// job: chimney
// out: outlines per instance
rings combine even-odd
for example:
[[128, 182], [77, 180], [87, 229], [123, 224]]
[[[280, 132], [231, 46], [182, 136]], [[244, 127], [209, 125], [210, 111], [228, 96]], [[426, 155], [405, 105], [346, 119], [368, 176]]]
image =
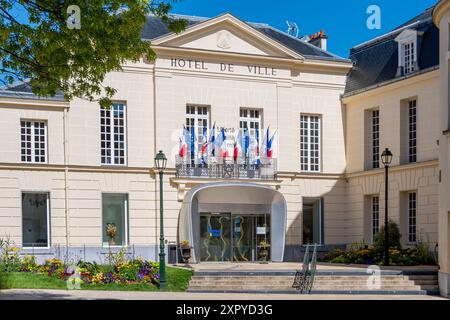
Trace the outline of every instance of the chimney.
[[327, 49], [327, 42], [328, 36], [326, 35], [324, 30], [320, 30], [320, 31], [308, 37], [310, 38], [309, 43], [326, 51]]

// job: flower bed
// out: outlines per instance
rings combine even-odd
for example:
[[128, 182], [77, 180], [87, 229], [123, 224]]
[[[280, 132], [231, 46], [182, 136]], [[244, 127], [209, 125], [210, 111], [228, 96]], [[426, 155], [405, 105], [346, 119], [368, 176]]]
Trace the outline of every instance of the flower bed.
[[108, 265], [99, 265], [95, 262], [88, 262], [80, 260], [78, 262], [70, 264], [59, 259], [55, 258], [45, 260], [45, 264], [37, 264], [35, 256], [30, 255], [22, 257], [19, 255], [20, 249], [14, 245], [12, 241], [0, 239], [0, 271], [9, 273], [16, 272], [22, 272], [46, 275], [58, 279], [65, 280], [69, 280], [77, 284], [92, 285], [121, 284], [142, 284], [148, 286], [157, 286], [159, 282], [159, 263], [151, 262], [138, 257], [136, 258], [127, 258], [124, 249], [120, 250], [116, 253], [108, 253]]
[[26, 256], [21, 260], [19, 272], [30, 272], [44, 274], [64, 280], [72, 279], [81, 284], [91, 285], [90, 284], [103, 285], [116, 283], [117, 284], [135, 284], [142, 283], [151, 286], [157, 286], [159, 281], [158, 263], [150, 262], [140, 258], [124, 260], [114, 265], [99, 265], [93, 262], [78, 261], [75, 265], [71, 266], [62, 262], [61, 260], [55, 258], [46, 260], [42, 265], [37, 264], [34, 256]]

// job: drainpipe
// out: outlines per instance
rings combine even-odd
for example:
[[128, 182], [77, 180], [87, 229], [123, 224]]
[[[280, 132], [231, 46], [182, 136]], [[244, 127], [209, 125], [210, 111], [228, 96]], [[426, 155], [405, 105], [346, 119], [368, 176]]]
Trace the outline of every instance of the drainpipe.
[[63, 131], [64, 165], [64, 176], [65, 210], [65, 214], [66, 236], [66, 253], [70, 243], [70, 238], [69, 217], [69, 211], [68, 188], [68, 176], [69, 172], [68, 163], [68, 151], [67, 128], [67, 119], [68, 113], [67, 115], [68, 108], [65, 106], [63, 114]]

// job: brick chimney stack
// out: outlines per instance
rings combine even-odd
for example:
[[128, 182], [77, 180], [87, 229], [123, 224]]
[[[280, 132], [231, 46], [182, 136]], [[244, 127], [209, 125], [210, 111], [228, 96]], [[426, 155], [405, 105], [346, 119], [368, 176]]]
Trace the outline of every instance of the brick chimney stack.
[[326, 35], [324, 30], [320, 30], [320, 31], [314, 34], [309, 36], [310, 39], [309, 42], [310, 43], [315, 46], [321, 48], [321, 49], [326, 51], [327, 49], [327, 42], [328, 36]]

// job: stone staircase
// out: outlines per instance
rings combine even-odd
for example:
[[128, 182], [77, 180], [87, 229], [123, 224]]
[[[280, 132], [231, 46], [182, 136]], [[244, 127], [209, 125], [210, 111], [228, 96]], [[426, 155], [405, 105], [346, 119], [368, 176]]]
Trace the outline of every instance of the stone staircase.
[[[437, 273], [420, 271], [418, 272], [388, 271], [383, 270], [381, 277], [381, 287], [371, 289], [366, 285], [370, 275], [362, 271], [358, 272], [335, 271], [317, 272], [315, 278], [311, 294], [381, 294], [404, 295], [423, 295], [428, 294], [432, 295], [439, 294]], [[188, 288], [188, 292], [213, 292], [254, 293], [287, 293], [298, 294], [299, 292], [292, 287], [295, 275], [295, 271], [274, 271], [270, 272], [264, 271], [233, 271], [229, 272], [207, 271], [196, 271], [193, 275]]]

